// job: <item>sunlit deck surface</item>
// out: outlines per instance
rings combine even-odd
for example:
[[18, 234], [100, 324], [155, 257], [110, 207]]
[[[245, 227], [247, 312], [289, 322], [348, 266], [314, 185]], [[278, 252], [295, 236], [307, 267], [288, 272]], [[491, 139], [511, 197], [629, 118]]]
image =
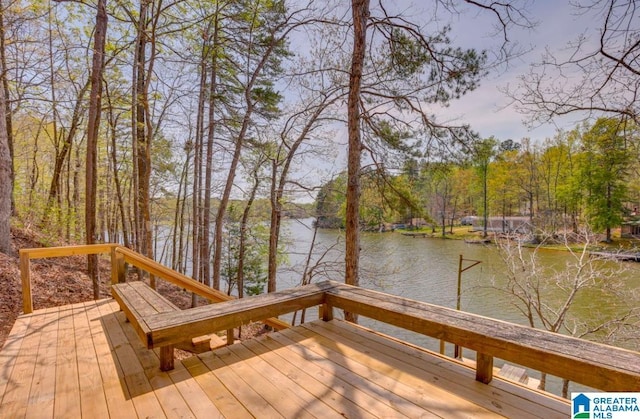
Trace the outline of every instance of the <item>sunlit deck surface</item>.
[[239, 343], [176, 362], [174, 371], [160, 372], [158, 352], [145, 348], [114, 300], [110, 299], [42, 310], [19, 317], [0, 355], [0, 418], [36, 417], [74, 418], [195, 417], [263, 418], [274, 417], [348, 417], [352, 418], [375, 417], [519, 417], [568, 417], [569, 405], [566, 401], [519, 386], [497, 377], [488, 385], [476, 381], [473, 369], [434, 354], [339, 320], [313, 322]]

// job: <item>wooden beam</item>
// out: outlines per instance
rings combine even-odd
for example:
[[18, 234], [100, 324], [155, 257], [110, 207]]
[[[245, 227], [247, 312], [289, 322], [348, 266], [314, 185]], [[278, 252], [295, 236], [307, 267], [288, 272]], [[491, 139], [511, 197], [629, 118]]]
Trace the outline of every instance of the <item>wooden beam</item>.
[[493, 362], [494, 358], [492, 356], [488, 355], [478, 352], [476, 356], [476, 380], [485, 384], [487, 384], [492, 380], [493, 376]]
[[174, 349], [172, 345], [168, 345], [160, 348], [160, 371], [169, 371], [174, 369]]
[[28, 254], [29, 259], [60, 257], [78, 255], [101, 254], [110, 253], [112, 248], [117, 244], [110, 244], [105, 244], [80, 245], [72, 246], [51, 247], [43, 248], [37, 248], [23, 249], [19, 252]]
[[33, 306], [31, 289], [30, 266], [30, 261], [28, 251], [27, 253], [24, 249], [19, 251], [19, 260], [20, 266], [22, 287], [23, 303], [23, 312], [26, 314], [33, 312]]
[[333, 307], [325, 303], [325, 304], [321, 305], [320, 307], [321, 313], [321, 317], [323, 321], [330, 321], [334, 319]]
[[360, 288], [335, 283], [334, 287], [326, 291], [326, 303], [338, 308], [475, 350], [479, 353], [498, 358], [605, 391], [640, 391], [640, 353], [541, 330], [501, 321]]
[[319, 283], [277, 292], [204, 306], [197, 307], [177, 312], [158, 314], [147, 319], [147, 324], [150, 330], [149, 341], [149, 347], [156, 347], [180, 342], [189, 339], [194, 336], [204, 335], [241, 326], [254, 321], [261, 321], [268, 318], [322, 304], [325, 290], [333, 285], [326, 283]]
[[124, 257], [122, 253], [116, 251], [117, 248], [113, 247], [111, 254], [111, 272], [112, 286], [118, 283], [122, 283], [126, 282], [126, 265]]

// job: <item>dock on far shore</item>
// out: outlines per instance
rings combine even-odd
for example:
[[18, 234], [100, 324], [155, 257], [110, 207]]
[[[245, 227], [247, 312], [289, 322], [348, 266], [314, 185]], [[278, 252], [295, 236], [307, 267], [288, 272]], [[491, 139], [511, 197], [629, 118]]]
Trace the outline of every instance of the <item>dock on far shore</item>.
[[405, 236], [414, 237], [412, 238], [418, 237], [422, 237], [424, 238], [430, 236], [430, 233], [422, 232], [402, 232], [401, 234]]
[[590, 252], [590, 255], [596, 257], [613, 260], [620, 261], [640, 262], [640, 252], [607, 252], [603, 251], [601, 252]]

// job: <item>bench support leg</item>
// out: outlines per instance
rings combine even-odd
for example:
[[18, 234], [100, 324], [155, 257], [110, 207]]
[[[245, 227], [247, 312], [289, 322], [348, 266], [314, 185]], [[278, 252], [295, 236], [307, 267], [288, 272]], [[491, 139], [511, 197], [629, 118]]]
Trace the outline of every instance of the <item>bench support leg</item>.
[[333, 307], [330, 305], [325, 303], [319, 306], [319, 310], [320, 318], [324, 321], [329, 321], [333, 320]]
[[493, 357], [482, 353], [477, 353], [476, 380], [481, 382], [487, 384], [492, 380], [493, 376]]
[[174, 357], [173, 344], [168, 346], [164, 346], [160, 348], [160, 367], [161, 371], [168, 371], [174, 369]]

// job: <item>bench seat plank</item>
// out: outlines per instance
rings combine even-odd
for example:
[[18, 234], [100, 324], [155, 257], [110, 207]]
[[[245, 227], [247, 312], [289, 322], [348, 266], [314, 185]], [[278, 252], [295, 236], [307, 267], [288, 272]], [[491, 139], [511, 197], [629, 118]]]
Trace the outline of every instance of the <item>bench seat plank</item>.
[[542, 371], [596, 388], [609, 391], [640, 391], [640, 353], [626, 350], [580, 339], [476, 315], [361, 288], [335, 283], [334, 287], [326, 292], [326, 304], [452, 343], [511, 362]]
[[158, 346], [177, 343], [191, 338], [234, 328], [251, 322], [258, 321], [310, 307], [321, 305], [324, 301], [324, 293], [335, 285], [327, 281], [267, 294], [263, 294], [249, 298], [235, 300], [197, 307], [172, 313], [166, 312], [155, 315], [147, 319], [149, 330], [149, 341], [151, 345]]
[[178, 307], [152, 289], [143, 282], [139, 281], [111, 285], [112, 295], [126, 315], [139, 336], [149, 349], [154, 348], [151, 338], [151, 329], [147, 322], [151, 317], [160, 313], [174, 313], [180, 311]]

